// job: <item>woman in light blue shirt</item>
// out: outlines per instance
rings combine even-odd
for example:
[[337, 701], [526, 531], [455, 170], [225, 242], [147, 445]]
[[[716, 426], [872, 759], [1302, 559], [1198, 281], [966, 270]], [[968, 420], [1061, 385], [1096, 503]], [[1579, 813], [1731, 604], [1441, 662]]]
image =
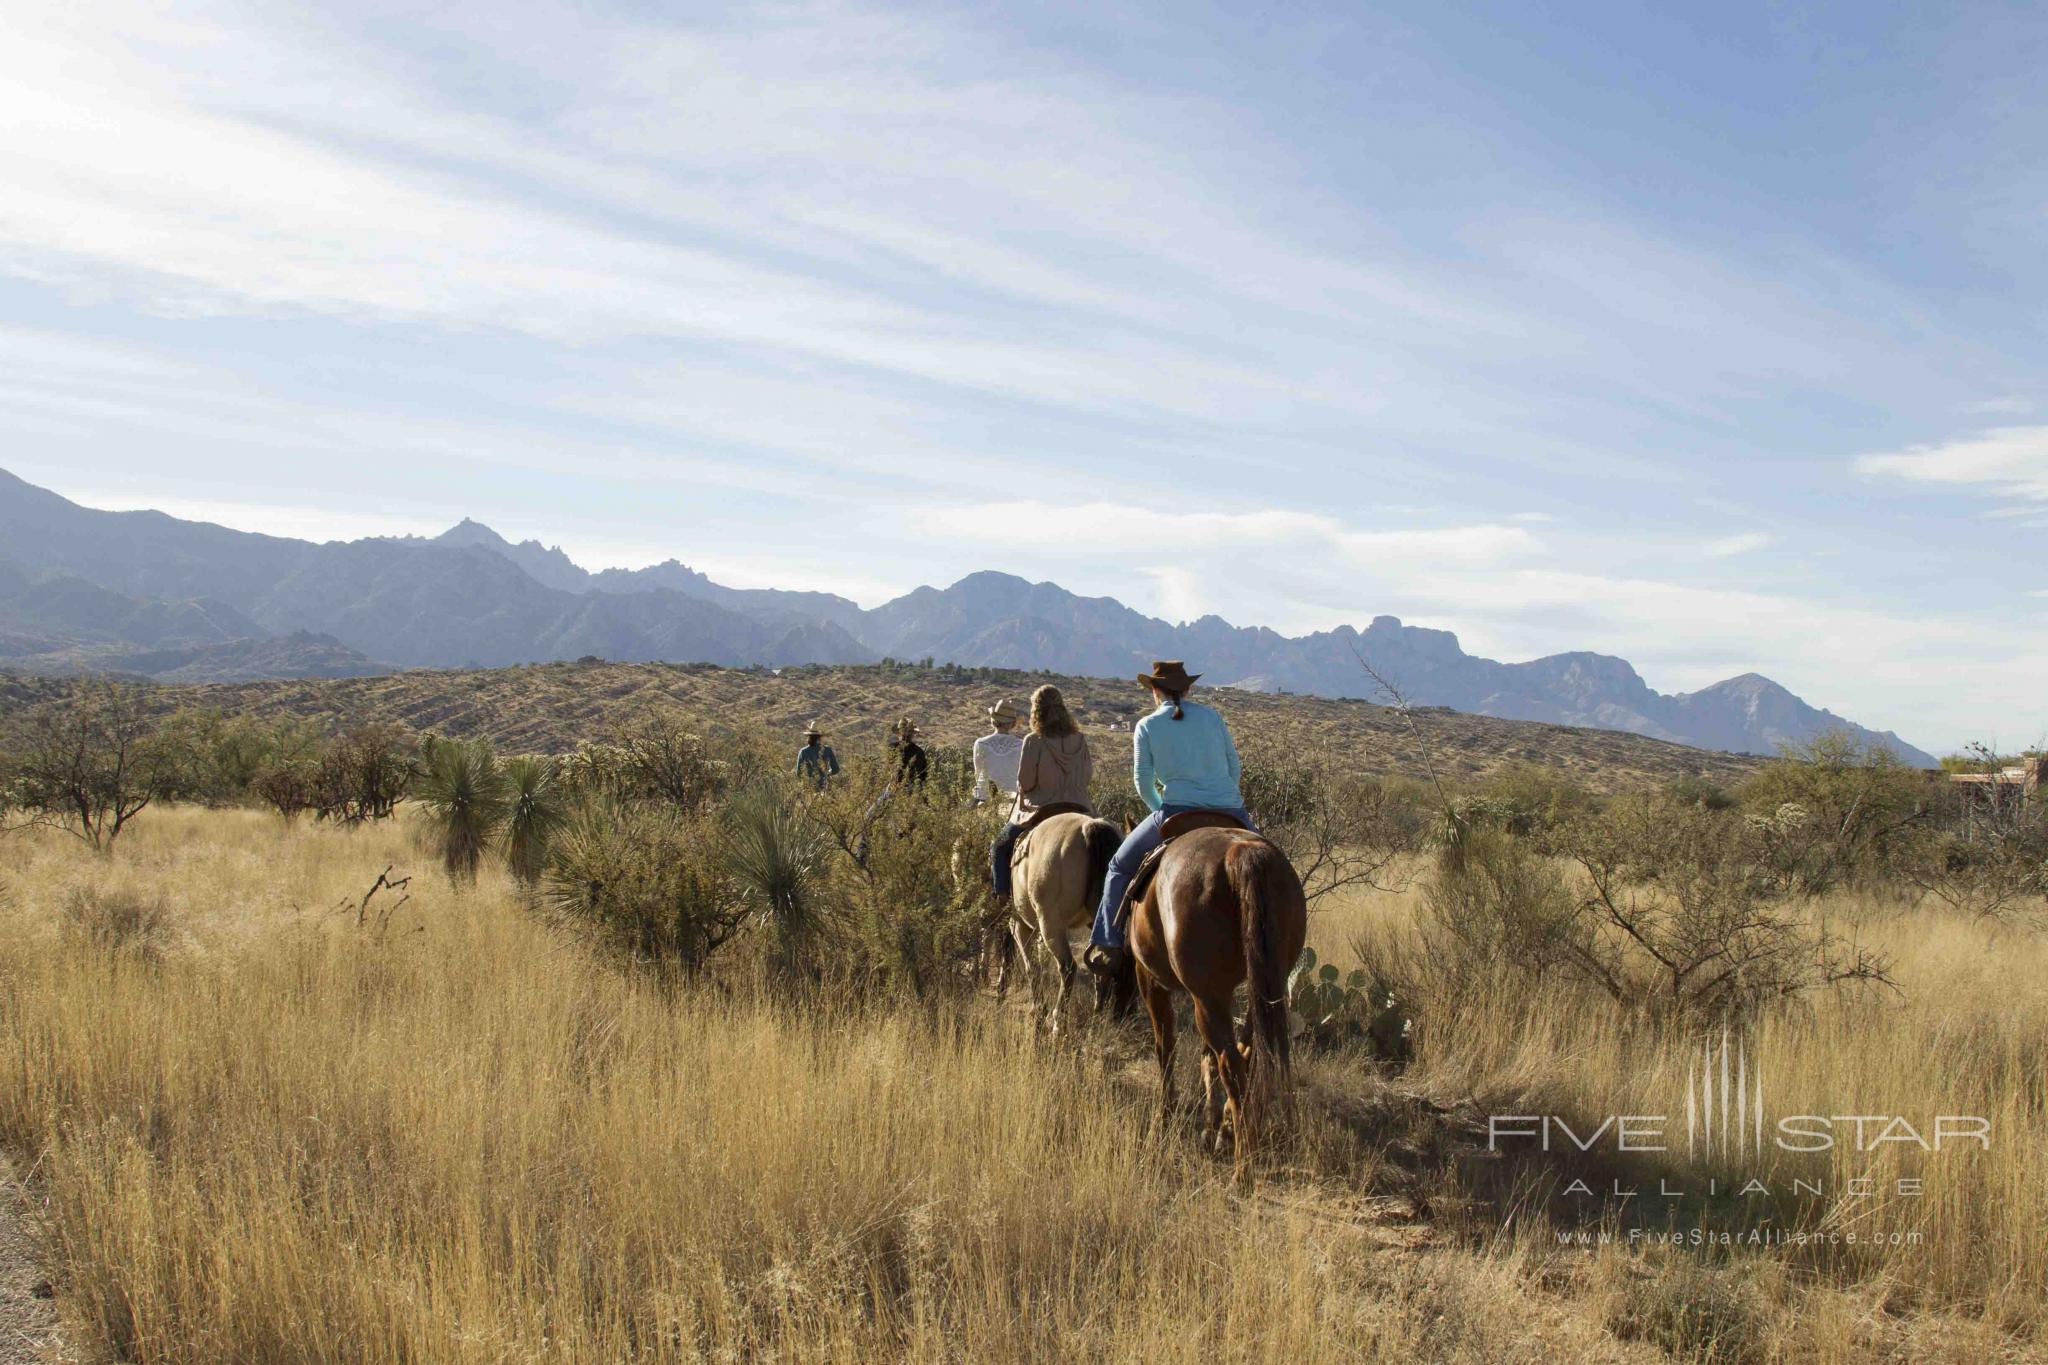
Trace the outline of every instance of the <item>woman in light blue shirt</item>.
[[1161, 826], [1167, 817], [1187, 810], [1206, 809], [1226, 811], [1250, 827], [1240, 790], [1241, 761], [1226, 723], [1214, 709], [1184, 699], [1199, 675], [1188, 675], [1182, 661], [1156, 660], [1151, 673], [1140, 673], [1137, 680], [1151, 690], [1158, 708], [1136, 724], [1133, 737], [1134, 781], [1151, 814], [1134, 828], [1111, 861], [1085, 961], [1090, 970], [1107, 976], [1117, 973], [1127, 952], [1116, 916], [1132, 878], [1145, 857], [1161, 844]]

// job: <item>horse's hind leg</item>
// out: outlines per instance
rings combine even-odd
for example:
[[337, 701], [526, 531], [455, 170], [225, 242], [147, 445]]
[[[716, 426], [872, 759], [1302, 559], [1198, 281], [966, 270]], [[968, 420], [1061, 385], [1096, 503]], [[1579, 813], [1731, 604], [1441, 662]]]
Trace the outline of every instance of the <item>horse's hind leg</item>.
[[995, 958], [995, 971], [993, 990], [999, 999], [1006, 998], [1011, 982], [1011, 972], [1017, 961], [1021, 948], [1017, 922], [1012, 918], [994, 927], [989, 936], [989, 954]]
[[1220, 1155], [1222, 1146], [1225, 1092], [1215, 1055], [1204, 1048], [1201, 1061], [1201, 1076], [1203, 1087], [1203, 1120], [1202, 1129], [1205, 1142]]
[[1033, 950], [1034, 946], [1022, 921], [1012, 919], [1009, 929], [1015, 948], [1014, 962], [1025, 980], [1032, 1003], [1032, 1022], [1035, 1029], [1042, 1017], [1044, 1007], [1039, 968]]
[[1171, 1115], [1174, 1101], [1173, 1060], [1175, 1046], [1176, 1020], [1171, 993], [1139, 965], [1136, 969], [1138, 991], [1144, 1002], [1154, 1032], [1155, 1054], [1161, 1073], [1161, 1102], [1160, 1113], [1162, 1130]]
[[1226, 1096], [1225, 1113], [1233, 1133], [1237, 1177], [1241, 1182], [1249, 1177], [1249, 1166], [1256, 1140], [1248, 1112], [1248, 1078], [1245, 1059], [1238, 1046], [1228, 997], [1218, 1002], [1196, 997], [1194, 1003], [1195, 1022], [1209, 1053], [1221, 1075]]
[[1050, 1030], [1055, 1036], [1059, 1033], [1062, 1021], [1068, 1013], [1068, 1004], [1077, 971], [1065, 928], [1043, 935], [1059, 976], [1058, 990], [1052, 1006]]

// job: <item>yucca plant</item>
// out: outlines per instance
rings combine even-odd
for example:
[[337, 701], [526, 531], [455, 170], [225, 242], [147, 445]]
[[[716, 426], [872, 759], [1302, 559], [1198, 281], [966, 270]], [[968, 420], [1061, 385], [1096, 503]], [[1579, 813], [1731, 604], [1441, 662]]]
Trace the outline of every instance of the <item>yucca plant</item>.
[[523, 755], [506, 761], [503, 770], [506, 787], [506, 855], [511, 872], [524, 887], [535, 886], [546, 867], [551, 847], [568, 817], [568, 808], [554, 759]]
[[459, 882], [473, 882], [482, 853], [505, 823], [510, 807], [508, 783], [489, 744], [480, 741], [442, 740], [432, 745], [424, 755], [423, 771], [413, 793], [427, 813], [431, 833], [440, 846], [449, 876]]
[[803, 966], [820, 921], [813, 892], [821, 870], [824, 837], [799, 808], [785, 802], [774, 788], [761, 787], [744, 793], [732, 801], [727, 813], [725, 836], [728, 871], [760, 908], [773, 936], [775, 970], [787, 979], [795, 977]]

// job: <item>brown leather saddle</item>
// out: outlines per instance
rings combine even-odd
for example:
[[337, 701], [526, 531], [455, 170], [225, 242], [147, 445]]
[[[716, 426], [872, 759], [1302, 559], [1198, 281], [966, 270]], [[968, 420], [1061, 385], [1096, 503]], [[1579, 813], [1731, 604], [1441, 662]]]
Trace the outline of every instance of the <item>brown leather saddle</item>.
[[1090, 807], [1077, 803], [1052, 803], [1033, 812], [1020, 827], [1012, 849], [1011, 863], [1013, 870], [1024, 853], [1030, 835], [1043, 822], [1055, 816], [1066, 814], [1091, 814]]
[[1196, 830], [1210, 828], [1251, 829], [1231, 813], [1221, 810], [1200, 809], [1180, 812], [1167, 818], [1161, 825], [1161, 842], [1142, 862], [1133, 876], [1114, 921], [1120, 929], [1127, 926], [1131, 909], [1147, 891], [1167, 850], [1175, 839]]

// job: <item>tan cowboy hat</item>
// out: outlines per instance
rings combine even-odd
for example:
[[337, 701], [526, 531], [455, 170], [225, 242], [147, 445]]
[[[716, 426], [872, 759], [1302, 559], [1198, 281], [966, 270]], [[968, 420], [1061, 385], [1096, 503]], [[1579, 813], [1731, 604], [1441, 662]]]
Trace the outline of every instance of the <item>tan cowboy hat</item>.
[[806, 738], [822, 738], [824, 733], [821, 729], [818, 722], [814, 719], [804, 733]]
[[1190, 675], [1186, 671], [1182, 660], [1154, 660], [1152, 673], [1139, 673], [1136, 680], [1143, 685], [1177, 693], [1185, 693], [1201, 675]]
[[994, 705], [986, 708], [987, 713], [992, 720], [1001, 721], [1015, 721], [1019, 715], [1018, 710], [1010, 699], [1004, 698]]

